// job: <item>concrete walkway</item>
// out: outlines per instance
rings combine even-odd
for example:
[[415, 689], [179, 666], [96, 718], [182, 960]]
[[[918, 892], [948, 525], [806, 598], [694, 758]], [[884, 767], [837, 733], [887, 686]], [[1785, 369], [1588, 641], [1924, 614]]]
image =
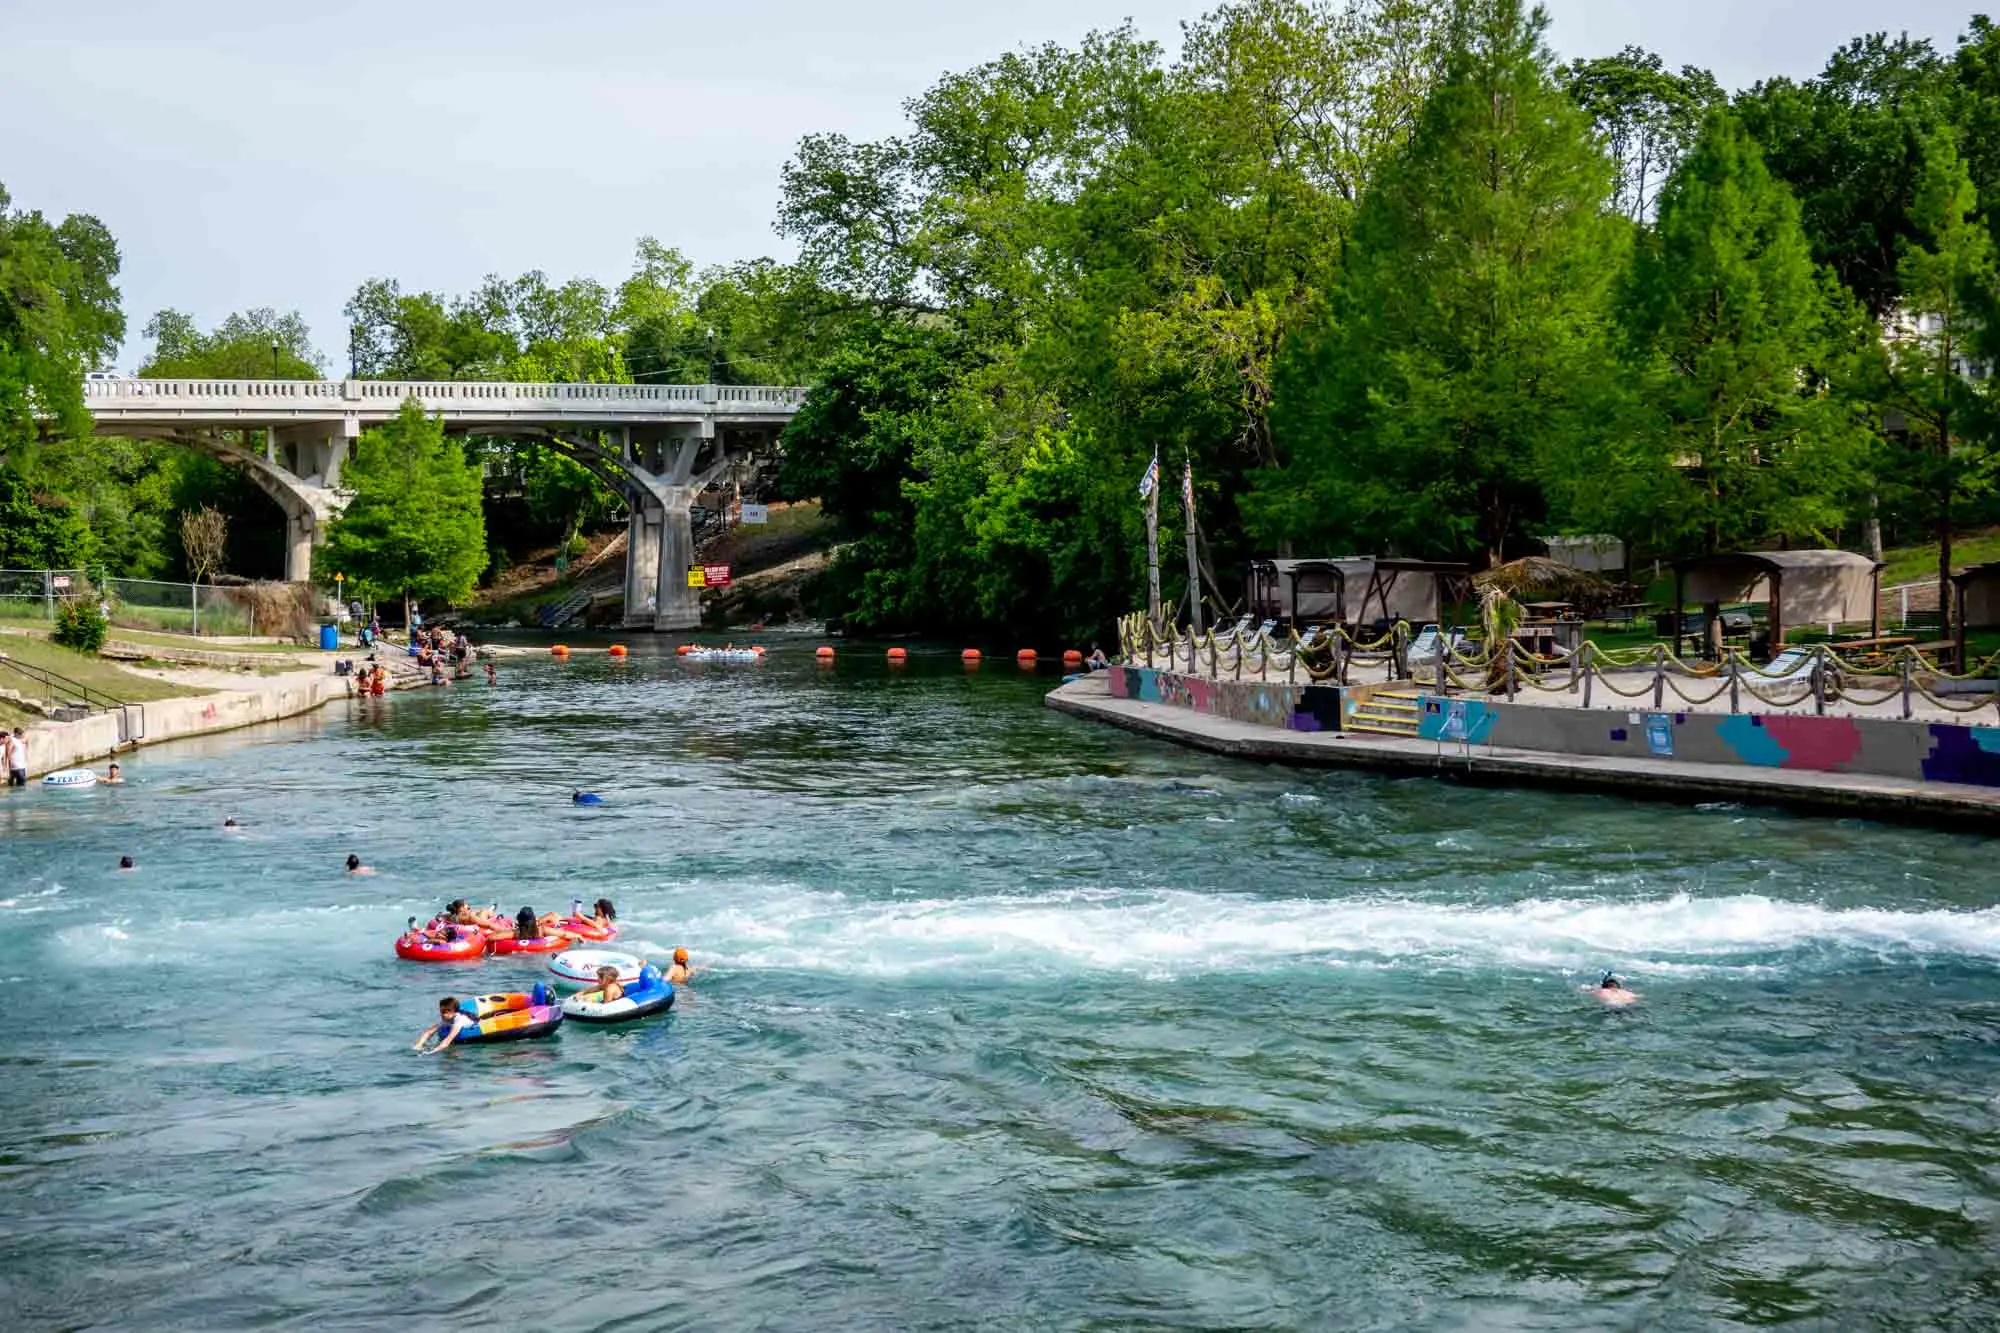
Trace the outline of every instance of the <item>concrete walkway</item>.
[[1576, 755], [1356, 734], [1297, 732], [1230, 720], [1177, 707], [1111, 698], [1105, 676], [1098, 672], [1057, 688], [1046, 697], [1047, 705], [1070, 714], [1217, 753], [1247, 759], [1430, 775], [1489, 784], [1559, 787], [1688, 802], [1722, 800], [1768, 803], [1835, 814], [2000, 830], [2000, 790], [1958, 784], [1911, 781], [1872, 775], [1786, 770], [1656, 759]]

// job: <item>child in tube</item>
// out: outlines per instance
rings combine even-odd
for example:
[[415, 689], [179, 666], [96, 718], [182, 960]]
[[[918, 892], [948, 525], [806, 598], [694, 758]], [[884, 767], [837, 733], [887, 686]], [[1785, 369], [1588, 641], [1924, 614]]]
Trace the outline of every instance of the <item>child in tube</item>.
[[439, 1001], [439, 1021], [420, 1035], [412, 1049], [424, 1054], [425, 1043], [436, 1037], [436, 1045], [427, 1053], [434, 1055], [450, 1047], [465, 1030], [476, 1026], [476, 1021], [462, 1011], [456, 998], [448, 995]]

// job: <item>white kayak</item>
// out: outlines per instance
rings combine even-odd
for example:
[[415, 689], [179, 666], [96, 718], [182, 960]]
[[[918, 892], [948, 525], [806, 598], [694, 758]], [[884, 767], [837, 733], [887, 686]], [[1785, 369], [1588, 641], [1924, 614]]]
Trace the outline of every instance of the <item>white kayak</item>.
[[54, 788], [85, 788], [93, 786], [98, 782], [98, 775], [91, 769], [69, 769], [49, 773], [43, 777], [42, 782], [45, 787]]
[[598, 982], [598, 968], [605, 966], [617, 968], [617, 980], [624, 985], [638, 980], [645, 965], [643, 960], [632, 954], [607, 949], [571, 949], [555, 955], [550, 962], [550, 971], [557, 977], [570, 982], [594, 985]]
[[612, 1023], [632, 1020], [672, 1008], [675, 998], [675, 989], [655, 967], [646, 966], [636, 981], [620, 983], [625, 992], [618, 999], [604, 1000], [604, 991], [595, 988], [574, 994], [562, 1002], [564, 1017], [587, 1023]]
[[757, 663], [763, 660], [764, 654], [761, 650], [749, 649], [691, 649], [686, 653], [681, 655], [685, 661], [724, 663]]

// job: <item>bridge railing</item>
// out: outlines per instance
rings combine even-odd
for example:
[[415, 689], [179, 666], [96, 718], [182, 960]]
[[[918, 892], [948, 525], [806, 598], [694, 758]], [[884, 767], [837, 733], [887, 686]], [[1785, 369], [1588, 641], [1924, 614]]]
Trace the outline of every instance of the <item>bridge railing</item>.
[[809, 390], [800, 386], [684, 385], [522, 382], [341, 380], [331, 381], [115, 378], [86, 380], [83, 393], [93, 411], [140, 412], [156, 408], [251, 410], [270, 407], [316, 408], [348, 405], [363, 411], [381, 410], [413, 397], [426, 406], [446, 410], [553, 410], [603, 408], [643, 412], [670, 409], [790, 412], [802, 403]]

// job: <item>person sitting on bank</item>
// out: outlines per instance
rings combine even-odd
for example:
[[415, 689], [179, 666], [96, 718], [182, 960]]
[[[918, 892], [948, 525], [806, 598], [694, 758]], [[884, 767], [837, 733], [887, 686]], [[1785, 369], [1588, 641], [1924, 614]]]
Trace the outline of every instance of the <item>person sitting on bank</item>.
[[439, 1021], [421, 1034], [412, 1049], [422, 1053], [426, 1043], [435, 1037], [438, 1043], [427, 1053], [435, 1055], [450, 1047], [464, 1031], [477, 1025], [475, 1020], [461, 1009], [456, 997], [448, 996], [439, 1001]]
[[1092, 671], [1106, 669], [1109, 663], [1099, 644], [1093, 643], [1085, 664], [1087, 669]]

